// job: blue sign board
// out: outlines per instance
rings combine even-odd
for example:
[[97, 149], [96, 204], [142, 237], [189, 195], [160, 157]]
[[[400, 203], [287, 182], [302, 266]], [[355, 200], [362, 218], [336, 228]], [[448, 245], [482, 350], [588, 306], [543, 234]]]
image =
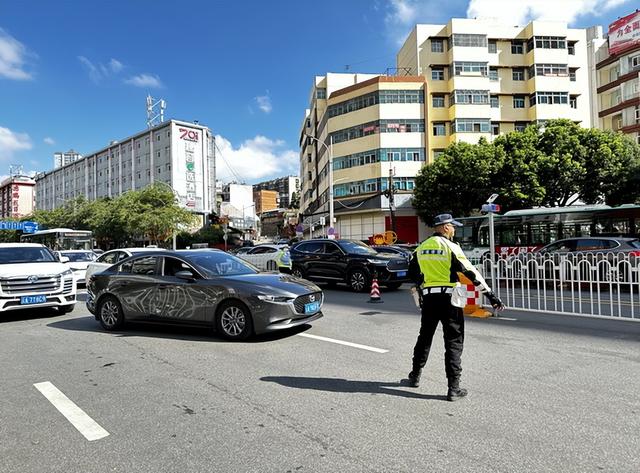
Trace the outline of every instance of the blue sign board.
[[484, 212], [492, 213], [496, 213], [500, 211], [500, 205], [491, 203], [490, 204], [486, 204], [482, 205], [481, 210]]
[[22, 222], [10, 221], [0, 221], [0, 230], [19, 230], [25, 233], [32, 233], [37, 232], [39, 228], [39, 224], [35, 222], [27, 221]]

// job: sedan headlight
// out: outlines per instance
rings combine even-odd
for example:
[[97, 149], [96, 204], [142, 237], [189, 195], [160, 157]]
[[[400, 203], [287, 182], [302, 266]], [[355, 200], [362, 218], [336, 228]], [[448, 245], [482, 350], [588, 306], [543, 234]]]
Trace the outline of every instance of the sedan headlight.
[[261, 295], [257, 295], [258, 299], [259, 299], [266, 302], [275, 303], [288, 303], [294, 300], [294, 298], [286, 296]]
[[388, 261], [386, 260], [371, 258], [372, 259], [367, 259], [368, 262], [372, 264], [379, 265], [387, 265]]

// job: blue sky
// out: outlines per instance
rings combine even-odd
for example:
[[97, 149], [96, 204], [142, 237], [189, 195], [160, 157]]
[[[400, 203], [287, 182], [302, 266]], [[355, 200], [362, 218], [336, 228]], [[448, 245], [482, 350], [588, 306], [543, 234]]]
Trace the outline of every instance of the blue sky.
[[[51, 169], [53, 152], [74, 149], [82, 153], [90, 153], [145, 128], [145, 98], [147, 93], [167, 100], [167, 117], [199, 121], [209, 126], [218, 137], [224, 155], [237, 174], [248, 182], [297, 172], [298, 132], [314, 76], [328, 72], [344, 72], [347, 64], [352, 71], [380, 73], [395, 65], [395, 52], [414, 23], [445, 23], [450, 17], [501, 16], [511, 24], [522, 24], [532, 18], [564, 20], [576, 27], [606, 24], [631, 12], [637, 4], [629, 0], [361, 0], [270, 0], [169, 2], [164, 0], [113, 0], [108, 2], [34, 0], [22, 2], [0, 1], [0, 175], [8, 174], [10, 164], [22, 164], [26, 172]], [[223, 178], [232, 176], [222, 161], [219, 166]]]

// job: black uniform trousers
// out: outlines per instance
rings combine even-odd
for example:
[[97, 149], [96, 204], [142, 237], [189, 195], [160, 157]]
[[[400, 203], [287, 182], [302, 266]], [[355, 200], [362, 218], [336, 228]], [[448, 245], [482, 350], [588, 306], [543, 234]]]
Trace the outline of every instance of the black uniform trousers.
[[421, 327], [414, 350], [413, 361], [413, 373], [418, 374], [426, 364], [429, 354], [433, 337], [439, 321], [442, 325], [445, 350], [445, 371], [450, 386], [457, 387], [462, 369], [461, 364], [461, 357], [463, 349], [464, 335], [464, 322], [463, 309], [451, 306], [451, 295], [444, 293], [432, 293], [422, 295]]

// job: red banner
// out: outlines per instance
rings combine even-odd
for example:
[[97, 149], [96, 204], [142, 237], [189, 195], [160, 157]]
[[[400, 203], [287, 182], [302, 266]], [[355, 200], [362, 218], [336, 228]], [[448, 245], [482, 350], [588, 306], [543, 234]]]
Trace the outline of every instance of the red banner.
[[640, 45], [640, 10], [617, 20], [610, 24], [608, 32], [609, 40], [609, 54], [616, 55], [624, 51], [634, 47]]

